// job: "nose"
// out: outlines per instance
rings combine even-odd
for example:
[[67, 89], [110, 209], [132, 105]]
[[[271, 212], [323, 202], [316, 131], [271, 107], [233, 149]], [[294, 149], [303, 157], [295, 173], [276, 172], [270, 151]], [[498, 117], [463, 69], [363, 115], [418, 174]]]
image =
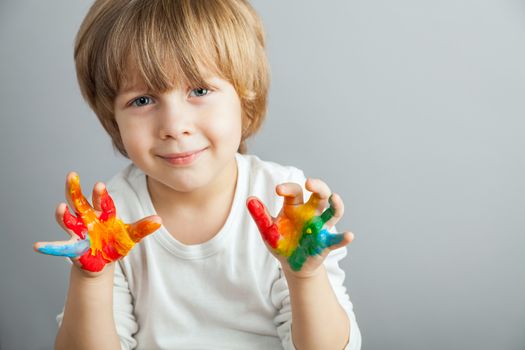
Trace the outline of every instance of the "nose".
[[187, 104], [182, 97], [182, 99], [175, 96], [167, 96], [159, 111], [159, 135], [162, 140], [170, 139], [178, 139], [185, 136], [191, 135], [194, 131], [194, 127], [192, 122], [191, 111], [186, 105]]

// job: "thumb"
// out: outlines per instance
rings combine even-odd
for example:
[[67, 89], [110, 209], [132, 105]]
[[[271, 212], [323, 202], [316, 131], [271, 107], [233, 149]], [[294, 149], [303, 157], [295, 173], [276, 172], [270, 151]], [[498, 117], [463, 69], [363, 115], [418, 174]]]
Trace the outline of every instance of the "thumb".
[[128, 232], [131, 239], [136, 243], [143, 239], [146, 236], [152, 233], [158, 229], [161, 225], [161, 217], [154, 215], [142, 219], [132, 224], [128, 225]]

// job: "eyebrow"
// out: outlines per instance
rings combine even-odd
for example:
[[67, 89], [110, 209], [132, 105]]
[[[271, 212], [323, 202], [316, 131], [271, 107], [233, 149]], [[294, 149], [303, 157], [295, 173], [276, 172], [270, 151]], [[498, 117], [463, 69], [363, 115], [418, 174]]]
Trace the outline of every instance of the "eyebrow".
[[[133, 85], [124, 86], [121, 90], [117, 91], [117, 96], [122, 95], [134, 93], [144, 93], [150, 91], [146, 85], [144, 84], [131, 84]], [[205, 82], [204, 86], [205, 85], [209, 87], [216, 87], [221, 79], [219, 76], [209, 73], [208, 72], [203, 79]]]
[[147, 90], [147, 87], [144, 85], [129, 85], [131, 86], [126, 86], [118, 91], [117, 92], [118, 95], [127, 94], [133, 92], [141, 92]]

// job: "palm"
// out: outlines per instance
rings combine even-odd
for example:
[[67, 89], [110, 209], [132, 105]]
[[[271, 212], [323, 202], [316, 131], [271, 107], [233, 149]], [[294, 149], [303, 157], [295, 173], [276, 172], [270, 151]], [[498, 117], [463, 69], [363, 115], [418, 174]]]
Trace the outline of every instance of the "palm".
[[[307, 202], [303, 204], [302, 194], [296, 186], [296, 194], [282, 194], [286, 198], [282, 209], [276, 218], [272, 218], [267, 212], [262, 202], [254, 197], [249, 198], [247, 202], [248, 208], [264, 240], [268, 244], [273, 254], [282, 262], [287, 261], [292, 271], [300, 271], [306, 263], [309, 270], [314, 270], [320, 265], [329, 251], [336, 248], [343, 241], [345, 234], [332, 234], [328, 232], [326, 224], [332, 219], [337, 209], [342, 210], [342, 203], [334, 209], [332, 202], [325, 193], [313, 193]], [[328, 201], [329, 206], [324, 210]], [[333, 224], [335, 220], [330, 222]]]
[[58, 256], [66, 256], [77, 260], [83, 269], [94, 272], [101, 271], [106, 264], [126, 256], [137, 242], [160, 227], [160, 223], [153, 217], [143, 219], [133, 224], [126, 224], [117, 217], [114, 204], [105, 187], [99, 192], [94, 192], [93, 201], [93, 208], [88, 202], [82, 193], [78, 176], [73, 173], [68, 178], [67, 193], [76, 215], [71, 214], [65, 205], [63, 211], [60, 216], [63, 226], [71, 236], [70, 241], [52, 242], [40, 242], [35, 244], [35, 249], [41, 253]]

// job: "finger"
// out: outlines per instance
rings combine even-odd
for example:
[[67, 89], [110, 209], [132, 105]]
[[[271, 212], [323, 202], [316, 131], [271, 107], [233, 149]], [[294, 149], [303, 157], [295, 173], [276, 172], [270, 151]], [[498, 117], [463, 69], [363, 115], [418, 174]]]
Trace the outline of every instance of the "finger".
[[90, 222], [96, 220], [96, 215], [93, 209], [84, 196], [81, 190], [80, 182], [78, 174], [74, 172], [70, 172], [67, 177], [66, 186], [66, 197], [71, 206], [73, 207], [78, 216]]
[[345, 246], [352, 242], [354, 239], [354, 234], [350, 232], [344, 232], [346, 233], [328, 234], [326, 237], [326, 245], [330, 250], [331, 251]]
[[157, 230], [161, 225], [161, 217], [154, 215], [153, 216], [149, 216], [138, 221], [132, 224], [128, 224], [128, 233], [131, 239], [136, 243], [143, 239], [143, 238]]
[[94, 210], [102, 212], [101, 201], [101, 197], [104, 191], [105, 187], [104, 183], [98, 182], [94, 185], [92, 193], [92, 202]]
[[34, 244], [34, 251], [44, 254], [58, 256], [64, 256], [72, 258], [81, 256], [83, 254], [90, 248], [90, 244], [88, 239], [82, 240], [72, 239], [68, 241], [42, 242], [38, 242]]
[[308, 206], [317, 208], [326, 206], [326, 204], [331, 194], [331, 190], [326, 183], [319, 179], [308, 178], [305, 184], [305, 188], [312, 193], [307, 203]]
[[280, 238], [280, 234], [275, 223], [273, 223], [273, 218], [269, 214], [266, 208], [262, 202], [258, 198], [254, 197], [249, 197], [246, 203], [248, 209], [260, 232], [263, 238], [273, 249], [277, 249], [277, 244]]
[[329, 207], [321, 214], [321, 218], [323, 222], [327, 228], [332, 228], [342, 217], [344, 213], [344, 204], [340, 196], [334, 193], [329, 199]]
[[70, 236], [74, 237], [74, 235], [78, 236], [80, 239], [84, 239], [87, 231], [87, 227], [86, 227], [81, 219], [71, 214], [66, 204], [62, 203], [57, 206], [55, 214], [55, 218], [57, 222]]
[[299, 184], [295, 183], [284, 183], [277, 186], [276, 189], [277, 194], [284, 197], [284, 205], [296, 205], [304, 203], [303, 194], [303, 189]]
[[93, 208], [101, 212], [99, 219], [103, 222], [116, 217], [116, 209], [113, 201], [107, 190], [106, 186], [103, 183], [99, 182], [94, 186], [93, 193]]

